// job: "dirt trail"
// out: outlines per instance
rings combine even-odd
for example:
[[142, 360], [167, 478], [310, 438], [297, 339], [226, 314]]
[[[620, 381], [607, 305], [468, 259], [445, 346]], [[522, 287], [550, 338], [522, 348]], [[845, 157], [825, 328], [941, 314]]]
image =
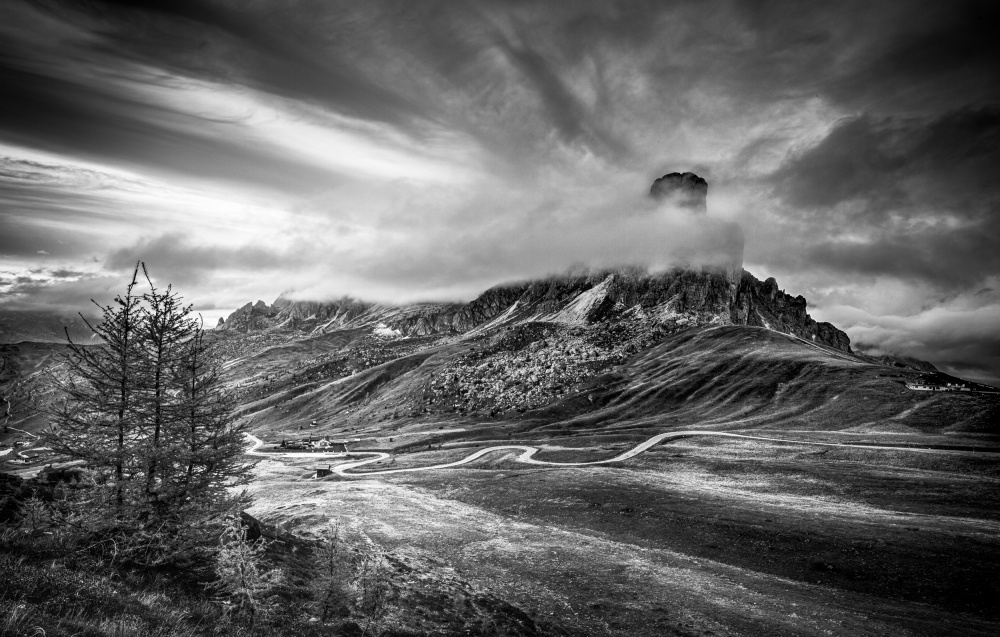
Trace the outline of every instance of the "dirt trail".
[[532, 457], [541, 450], [536, 447], [521, 445], [509, 445], [495, 446], [479, 450], [460, 460], [428, 466], [355, 472], [355, 469], [391, 458], [391, 454], [380, 452], [324, 453], [268, 453], [257, 451], [265, 443], [251, 434], [246, 434], [253, 444], [247, 452], [250, 455], [271, 457], [328, 458], [363, 455], [371, 456], [363, 460], [341, 464], [331, 470], [341, 476], [364, 476], [445, 469], [467, 464], [493, 452], [506, 451], [522, 451], [513, 460], [518, 463], [546, 466], [586, 466], [619, 462], [638, 455], [660, 442], [694, 436], [714, 436], [771, 442], [833, 447], [845, 447], [866, 449], [901, 450], [919, 453], [937, 453], [941, 454], [970, 453], [962, 450], [922, 448], [903, 445], [884, 445], [818, 442], [701, 430], [685, 430], [662, 433], [648, 439], [630, 450], [609, 459], [581, 462], [561, 462], [538, 460]]

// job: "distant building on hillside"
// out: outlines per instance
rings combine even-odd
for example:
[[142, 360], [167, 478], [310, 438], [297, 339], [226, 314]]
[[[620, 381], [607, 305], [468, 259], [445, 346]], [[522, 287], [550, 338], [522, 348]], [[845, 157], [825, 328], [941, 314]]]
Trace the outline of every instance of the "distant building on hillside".
[[282, 440], [281, 445], [274, 448], [277, 449], [300, 450], [320, 450], [325, 452], [338, 453], [343, 453], [347, 452], [346, 441], [332, 441], [327, 437], [321, 438], [314, 441], [311, 436], [307, 439], [303, 440]]
[[962, 391], [967, 393], [974, 390], [970, 387], [961, 383], [950, 383], [950, 382], [943, 385], [924, 383], [906, 383], [906, 387], [909, 389], [919, 391], [948, 392]]
[[312, 443], [313, 448], [331, 452], [347, 452], [346, 442], [338, 441], [332, 441], [328, 438], [325, 437]]

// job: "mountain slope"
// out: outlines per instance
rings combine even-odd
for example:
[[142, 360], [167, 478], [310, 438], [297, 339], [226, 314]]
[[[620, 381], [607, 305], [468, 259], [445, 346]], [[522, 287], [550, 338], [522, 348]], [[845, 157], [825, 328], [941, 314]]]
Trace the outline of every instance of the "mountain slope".
[[[41, 342], [65, 343], [67, 331], [74, 341], [83, 343], [92, 342], [93, 333], [82, 318], [78, 315], [32, 311], [0, 310], [0, 343]], [[100, 321], [98, 319], [91, 318], [87, 320]]]
[[[563, 331], [553, 323], [536, 323], [426, 349], [329, 382], [290, 386], [246, 411], [264, 429], [289, 431], [315, 420], [318, 431], [396, 430], [423, 423], [453, 423], [467, 428], [465, 437], [494, 436], [496, 429], [515, 422], [519, 432], [540, 435], [588, 436], [601, 431], [641, 431], [648, 428], [795, 429], [834, 431], [995, 434], [999, 403], [994, 395], [914, 392], [904, 384], [922, 379], [923, 372], [876, 364], [847, 353], [764, 328], [744, 326], [724, 326], [681, 329], [632, 354], [600, 345], [597, 332]], [[625, 343], [641, 342], [625, 334]]]

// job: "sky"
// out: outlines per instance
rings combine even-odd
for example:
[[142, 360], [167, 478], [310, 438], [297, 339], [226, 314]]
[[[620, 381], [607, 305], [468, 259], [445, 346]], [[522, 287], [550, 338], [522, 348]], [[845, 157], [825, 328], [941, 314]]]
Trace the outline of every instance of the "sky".
[[[493, 284], [578, 267], [627, 263], [665, 264], [684, 247], [710, 252], [716, 228], [742, 227], [745, 269], [807, 299], [812, 317], [844, 328], [856, 348], [918, 357], [965, 378], [1000, 384], [1000, 64], [1000, 4], [995, 2], [881, 1], [823, 3], [754, 1], [570, 2], [255, 0], [160, 0], [156, 2], [81, 0], [5, 0], [0, 3], [0, 310], [75, 311], [120, 292], [132, 267], [141, 258], [159, 284], [168, 282], [211, 323], [247, 302], [289, 292], [299, 298], [356, 297], [381, 301], [469, 300]], [[653, 206], [646, 194], [655, 177], [690, 170], [709, 181], [709, 222]]]

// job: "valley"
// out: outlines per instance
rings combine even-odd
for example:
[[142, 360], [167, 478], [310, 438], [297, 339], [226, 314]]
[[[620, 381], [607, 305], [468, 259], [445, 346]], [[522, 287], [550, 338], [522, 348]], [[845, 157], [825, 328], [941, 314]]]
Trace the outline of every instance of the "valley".
[[[643, 635], [859, 635], [992, 634], [1000, 621], [994, 572], [1000, 547], [1000, 519], [995, 515], [1000, 477], [995, 394], [934, 394], [910, 391], [905, 383], [935, 373], [883, 363], [756, 326], [698, 326], [645, 338], [630, 354], [600, 347], [600, 335], [636, 326], [528, 322], [490, 333], [425, 342], [400, 358], [320, 383], [288, 384], [246, 411], [262, 442], [325, 437], [347, 441], [348, 454], [275, 455], [262, 450], [253, 514], [304, 534], [318, 532], [332, 520], [364, 530], [385, 546], [414, 560], [436, 560], [476, 586], [487, 587], [536, 619], [549, 619], [572, 634]], [[531, 388], [564, 365], [576, 373], [535, 408]], [[318, 467], [329, 467], [332, 475], [315, 479]], [[502, 409], [506, 398], [522, 408]]]
[[[426, 329], [413, 317], [428, 308], [332, 310], [332, 319], [289, 303], [277, 311], [260, 303], [212, 333], [227, 390], [238, 402], [238, 417], [252, 426], [247, 458], [257, 462], [251, 514], [280, 533], [319, 539], [332, 528], [375, 542], [397, 566], [392, 577], [398, 597], [393, 626], [404, 634], [658, 635], [992, 635], [1000, 626], [1000, 514], [1000, 401], [996, 393], [912, 391], [907, 384], [958, 382], [922, 363], [860, 355], [829, 327], [819, 327], [775, 292], [775, 303], [753, 310], [773, 327], [733, 321], [741, 315], [704, 309], [727, 302], [689, 291], [680, 312], [676, 293], [642, 296], [630, 307], [621, 290], [657, 287], [627, 274], [617, 293], [606, 273], [570, 286], [561, 281], [493, 304], [463, 329]], [[8, 346], [8, 359], [30, 372], [6, 383], [17, 427], [36, 432], [44, 418], [20, 416], [51, 395], [54, 376], [36, 373], [58, 346]], [[308, 445], [320, 439], [346, 444], [347, 452], [281, 451], [280, 442]], [[50, 458], [11, 472], [26, 476], [39, 471]], [[4, 444], [27, 435], [8, 431]]]

